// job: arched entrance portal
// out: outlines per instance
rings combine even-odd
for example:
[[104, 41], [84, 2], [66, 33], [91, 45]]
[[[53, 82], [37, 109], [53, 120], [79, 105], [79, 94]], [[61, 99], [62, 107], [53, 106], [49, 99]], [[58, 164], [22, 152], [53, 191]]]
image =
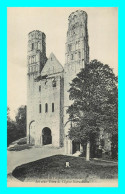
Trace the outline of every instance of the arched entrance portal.
[[78, 151], [80, 151], [80, 143], [78, 142], [72, 141], [72, 148], [73, 154], [77, 152]]
[[43, 142], [42, 140], [43, 144], [43, 145], [52, 144], [52, 139], [51, 132], [50, 128], [46, 127], [44, 129], [43, 127], [42, 134], [42, 138]]

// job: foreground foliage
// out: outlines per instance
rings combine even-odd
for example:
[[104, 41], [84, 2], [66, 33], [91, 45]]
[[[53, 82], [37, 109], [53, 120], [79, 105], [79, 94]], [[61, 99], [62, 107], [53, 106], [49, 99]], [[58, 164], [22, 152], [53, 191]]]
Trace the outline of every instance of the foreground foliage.
[[103, 129], [104, 132], [110, 134], [110, 139], [112, 143], [112, 157], [117, 156], [118, 148], [118, 86], [117, 88], [118, 83], [118, 79], [113, 72], [113, 70], [107, 65], [105, 65], [100, 62], [96, 60], [93, 60], [83, 68], [71, 82], [69, 92], [70, 96], [70, 100], [72, 100], [72, 104], [68, 108], [67, 112], [69, 115], [69, 120], [71, 123], [71, 127], [69, 131], [69, 137], [73, 140], [82, 144], [83, 145], [89, 142], [91, 146], [90, 147], [93, 151], [95, 150], [94, 146], [96, 141], [100, 134], [100, 129]]

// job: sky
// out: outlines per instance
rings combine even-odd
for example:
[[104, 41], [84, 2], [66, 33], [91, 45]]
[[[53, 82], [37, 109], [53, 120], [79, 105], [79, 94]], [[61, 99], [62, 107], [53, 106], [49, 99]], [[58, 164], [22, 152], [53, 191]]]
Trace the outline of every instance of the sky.
[[65, 62], [65, 51], [66, 35], [68, 27], [68, 16], [73, 12], [80, 9], [87, 12], [88, 16], [88, 30], [89, 38], [90, 56], [89, 54], [90, 61], [96, 59], [100, 61], [105, 64], [108, 64], [113, 70], [116, 75], [118, 75], [118, 9], [114, 7], [105, 8], [87, 7], [64, 7], [60, 8], [48, 7], [31, 7], [9, 7], [7, 11], [7, 103], [10, 108], [11, 112], [10, 116], [14, 119], [16, 113], [18, 108], [22, 105], [26, 105], [27, 101], [27, 54], [28, 32], [35, 30], [40, 30], [46, 34], [46, 46], [47, 58], [52, 51], [63, 66], [64, 66]]

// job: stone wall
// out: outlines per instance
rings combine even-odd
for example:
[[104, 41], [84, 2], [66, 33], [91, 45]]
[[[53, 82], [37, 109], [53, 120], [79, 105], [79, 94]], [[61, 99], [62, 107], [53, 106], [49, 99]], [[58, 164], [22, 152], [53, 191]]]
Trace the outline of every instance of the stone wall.
[[[43, 145], [42, 138], [42, 130], [46, 127], [50, 128], [52, 136], [52, 145], [56, 147], [60, 147], [63, 143], [62, 134], [63, 136], [63, 130], [62, 115], [60, 114], [63, 104], [61, 104], [61, 98], [62, 98], [61, 94], [61, 90], [63, 90], [63, 82], [61, 85], [62, 80], [62, 76], [63, 75], [59, 74], [55, 76], [50, 76], [46, 79], [44, 79], [38, 82], [37, 85], [36, 89], [37, 89], [36, 93], [37, 93], [36, 101], [35, 105], [36, 109], [35, 119], [36, 123], [36, 133], [35, 137], [36, 141], [35, 144], [38, 145]], [[56, 87], [53, 87], [53, 78], [55, 79], [56, 83]], [[54, 105], [54, 112], [52, 112], [52, 102]], [[45, 107], [47, 103], [48, 108], [48, 110], [46, 113], [46, 107]], [[39, 112], [39, 107], [41, 103], [41, 112]], [[39, 92], [39, 86], [41, 86], [41, 92]]]

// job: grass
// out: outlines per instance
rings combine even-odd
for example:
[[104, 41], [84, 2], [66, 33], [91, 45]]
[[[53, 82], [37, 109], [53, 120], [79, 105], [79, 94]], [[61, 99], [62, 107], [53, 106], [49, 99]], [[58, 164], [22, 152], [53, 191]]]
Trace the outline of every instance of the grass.
[[[118, 169], [117, 164], [110, 163], [99, 161], [93, 161], [86, 162], [84, 158], [80, 158], [71, 156], [56, 155], [43, 159], [42, 159], [22, 165], [16, 168], [12, 173], [13, 176], [18, 179], [22, 181], [36, 181], [53, 182], [53, 180], [59, 182], [66, 182], [71, 182], [72, 179], [73, 181], [74, 182], [79, 180], [84, 183], [89, 182], [95, 182], [102, 179], [117, 179], [118, 177]], [[70, 161], [70, 167], [66, 168], [65, 165], [66, 161]]]

